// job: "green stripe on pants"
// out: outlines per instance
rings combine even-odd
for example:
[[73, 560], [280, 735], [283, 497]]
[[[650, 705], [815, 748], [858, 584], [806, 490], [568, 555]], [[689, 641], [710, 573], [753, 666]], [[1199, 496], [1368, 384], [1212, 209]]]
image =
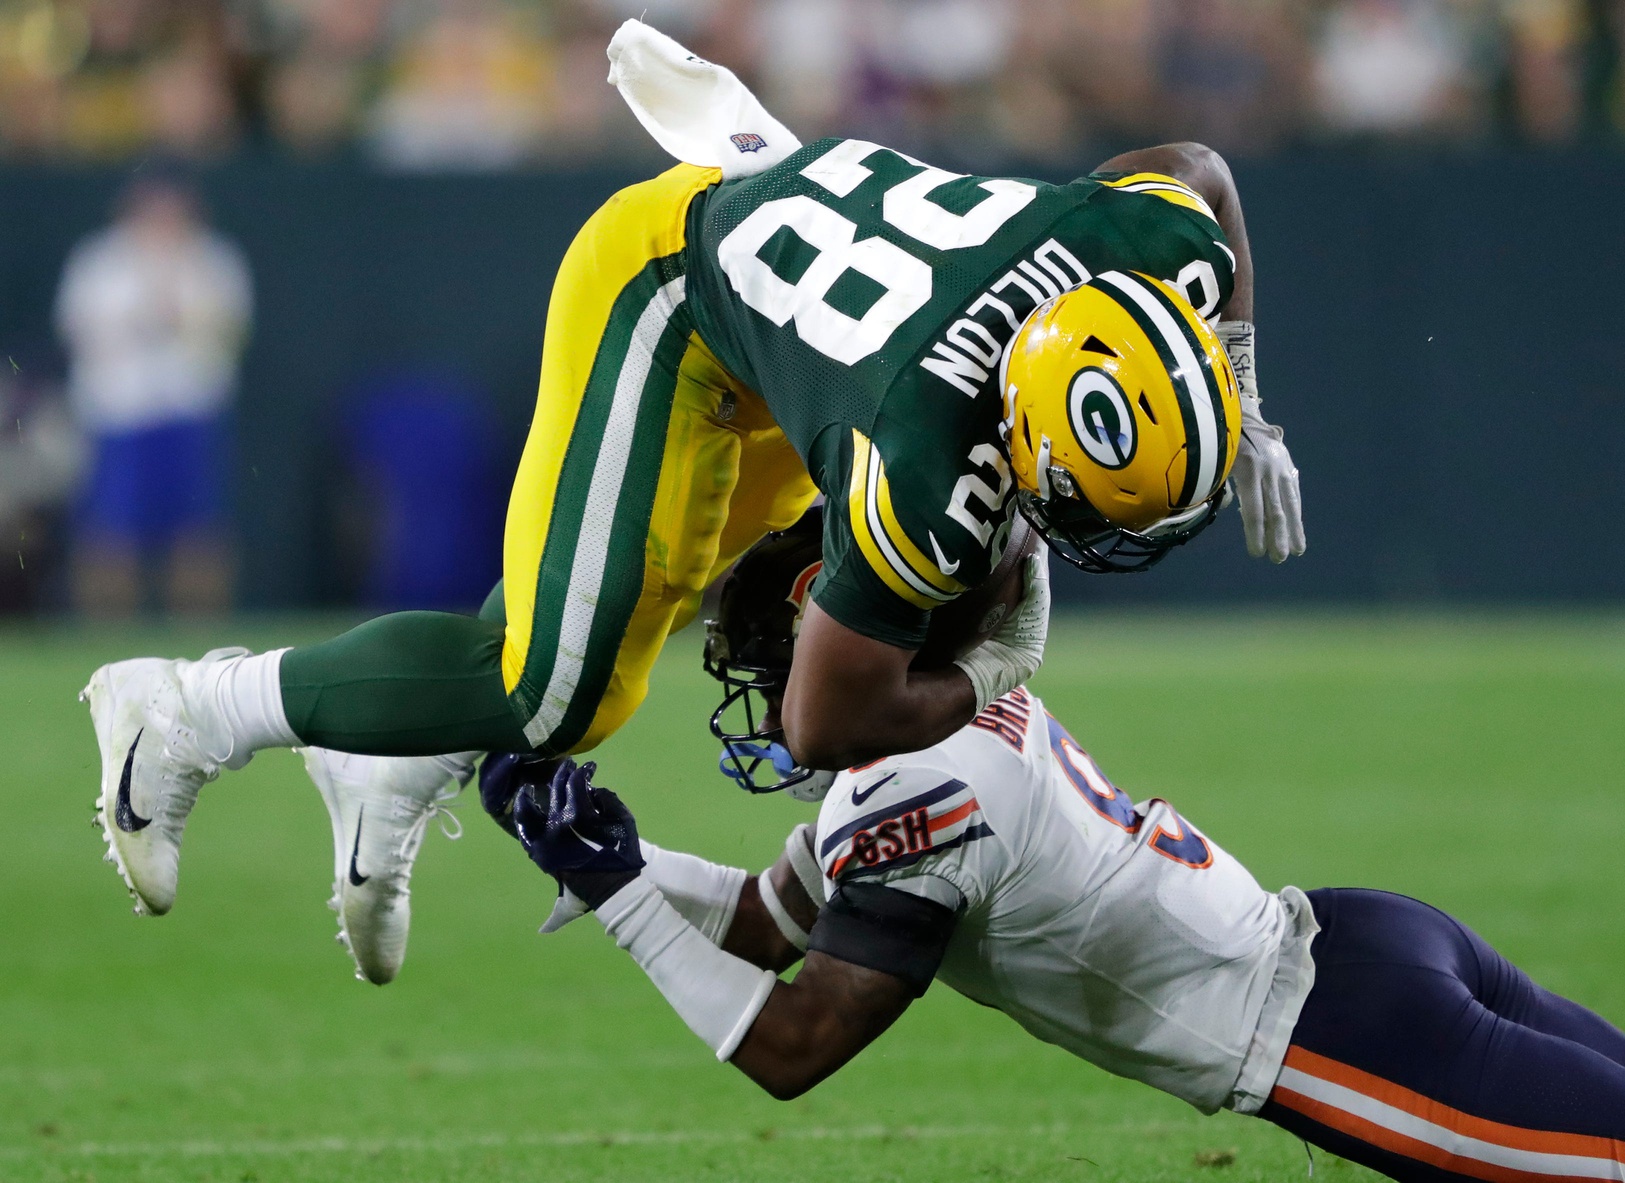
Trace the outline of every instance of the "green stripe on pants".
[[564, 459], [538, 574], [530, 642], [522, 674], [512, 696], [517, 715], [529, 719], [524, 731], [534, 749], [554, 752], [567, 750], [585, 734], [612, 677], [618, 650], [643, 588], [646, 543], [679, 366], [689, 333], [679, 255], [653, 261], [619, 295], [604, 334]]

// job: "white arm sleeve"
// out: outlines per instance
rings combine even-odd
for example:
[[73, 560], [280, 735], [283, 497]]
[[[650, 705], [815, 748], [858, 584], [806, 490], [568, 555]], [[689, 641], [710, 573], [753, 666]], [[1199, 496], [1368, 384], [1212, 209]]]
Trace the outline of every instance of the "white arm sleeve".
[[[747, 874], [743, 869], [721, 866], [682, 852], [668, 851], [640, 839], [640, 849], [646, 864], [642, 874], [652, 882], [669, 903], [709, 941], [720, 946], [731, 926]], [[592, 910], [566, 888], [562, 890], [540, 932], [551, 935]]]
[[643, 875], [652, 881], [669, 903], [711, 943], [720, 945], [731, 926], [747, 875], [743, 869], [719, 865], [690, 854], [667, 850], [640, 839], [640, 848], [646, 863]]
[[770, 971], [759, 969], [713, 945], [663, 897], [652, 881], [640, 875], [598, 908], [596, 915], [619, 946], [627, 950], [690, 1029], [713, 1049], [719, 1061], [728, 1061], [744, 1039], [779, 979]]

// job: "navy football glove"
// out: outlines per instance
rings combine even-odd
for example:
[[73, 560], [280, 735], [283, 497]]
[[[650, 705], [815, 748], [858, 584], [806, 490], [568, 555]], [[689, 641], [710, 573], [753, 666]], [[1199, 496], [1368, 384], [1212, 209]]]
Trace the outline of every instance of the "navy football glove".
[[545, 786], [527, 778], [513, 803], [512, 814], [520, 840], [531, 859], [594, 910], [636, 877], [644, 865], [633, 815], [613, 792], [590, 784], [597, 765], [591, 762], [578, 766], [566, 757]]
[[525, 783], [534, 783], [545, 796], [545, 786], [551, 781], [560, 762], [558, 758], [546, 758], [529, 753], [491, 753], [482, 763], [479, 774], [479, 787], [482, 806], [489, 816], [510, 836], [519, 837], [513, 819], [514, 800]]

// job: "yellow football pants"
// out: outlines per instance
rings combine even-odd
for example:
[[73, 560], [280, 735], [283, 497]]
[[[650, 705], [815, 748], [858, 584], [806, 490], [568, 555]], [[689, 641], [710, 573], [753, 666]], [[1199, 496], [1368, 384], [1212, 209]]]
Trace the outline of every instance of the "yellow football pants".
[[581, 229], [559, 269], [549, 307], [536, 412], [511, 494], [504, 539], [505, 639], [501, 666], [509, 699], [535, 749], [557, 753], [588, 751], [623, 725], [646, 696], [651, 668], [667, 636], [694, 618], [704, 588], [766, 532], [790, 526], [817, 495], [804, 466], [758, 396], [728, 374], [693, 329], [685, 300], [685, 223], [690, 200], [720, 179], [720, 172], [683, 165], [613, 196]]

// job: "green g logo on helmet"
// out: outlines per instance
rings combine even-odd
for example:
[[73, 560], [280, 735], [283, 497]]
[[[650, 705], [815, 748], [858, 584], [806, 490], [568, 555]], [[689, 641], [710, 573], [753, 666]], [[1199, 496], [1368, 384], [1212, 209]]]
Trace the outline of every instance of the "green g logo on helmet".
[[1075, 375], [1070, 385], [1067, 405], [1069, 422], [1074, 435], [1089, 458], [1104, 469], [1117, 470], [1126, 467], [1134, 457], [1138, 442], [1135, 418], [1124, 393], [1115, 379], [1099, 367], [1089, 367]]

